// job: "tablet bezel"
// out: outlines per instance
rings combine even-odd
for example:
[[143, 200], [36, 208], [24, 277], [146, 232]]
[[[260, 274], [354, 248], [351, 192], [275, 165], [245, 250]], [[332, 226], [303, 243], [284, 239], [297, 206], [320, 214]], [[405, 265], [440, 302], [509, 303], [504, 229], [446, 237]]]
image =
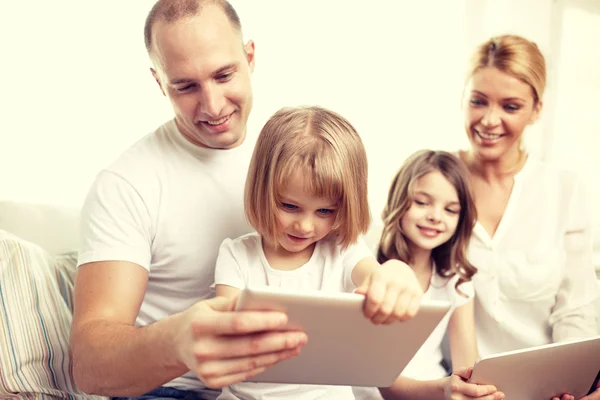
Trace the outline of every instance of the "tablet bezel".
[[561, 342], [501, 353], [482, 358], [475, 365], [469, 382], [481, 384], [492, 384], [505, 394], [506, 399], [550, 399], [554, 396], [569, 393], [577, 399], [589, 393], [592, 384], [600, 368], [600, 335], [591, 338]]
[[238, 298], [236, 310], [274, 310], [287, 312], [289, 320], [288, 329], [302, 329], [308, 333], [308, 342], [297, 357], [283, 361], [249, 380], [255, 382], [337, 385], [386, 387], [391, 385], [450, 309], [449, 302], [429, 301], [423, 303], [417, 315], [408, 321], [385, 325], [375, 325], [365, 317], [362, 310], [365, 297], [359, 294], [321, 291], [307, 291], [292, 293], [271, 287], [243, 289]]

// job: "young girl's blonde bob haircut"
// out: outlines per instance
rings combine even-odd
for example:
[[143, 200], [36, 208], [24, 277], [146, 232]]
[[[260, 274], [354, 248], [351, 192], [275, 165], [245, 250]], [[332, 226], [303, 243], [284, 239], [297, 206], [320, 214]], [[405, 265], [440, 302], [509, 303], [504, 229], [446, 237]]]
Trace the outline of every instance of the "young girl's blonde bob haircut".
[[362, 141], [353, 126], [339, 114], [318, 106], [284, 108], [275, 113], [266, 123], [257, 140], [248, 173], [245, 189], [245, 213], [250, 223], [262, 237], [278, 246], [277, 238], [280, 231], [277, 216], [281, 209], [281, 193], [285, 190], [287, 182], [299, 173], [304, 174], [306, 190], [316, 196], [331, 199], [337, 207], [332, 233], [344, 248], [356, 241], [360, 235], [366, 232], [370, 223], [370, 216], [367, 195], [367, 157]]
[[421, 150], [410, 156], [401, 167], [394, 178], [388, 194], [387, 203], [382, 214], [384, 226], [377, 256], [378, 261], [382, 263], [390, 259], [398, 259], [410, 265], [413, 261], [408, 239], [403, 232], [401, 225], [402, 218], [412, 205], [416, 186], [418, 179], [434, 171], [439, 171], [450, 183], [456, 190], [460, 206], [460, 214], [456, 230], [449, 241], [432, 250], [432, 257], [435, 262], [437, 274], [443, 277], [451, 277], [458, 273], [459, 277], [456, 287], [465, 282], [470, 281], [477, 270], [467, 259], [466, 251], [476, 220], [476, 210], [469, 179], [469, 173], [464, 164], [456, 157], [450, 153], [443, 151]]

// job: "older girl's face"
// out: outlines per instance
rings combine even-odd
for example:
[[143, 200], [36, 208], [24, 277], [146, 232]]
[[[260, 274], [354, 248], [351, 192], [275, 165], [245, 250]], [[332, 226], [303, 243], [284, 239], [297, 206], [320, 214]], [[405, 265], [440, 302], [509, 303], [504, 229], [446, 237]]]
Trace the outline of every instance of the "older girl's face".
[[496, 160], [506, 155], [518, 151], [523, 132], [527, 125], [533, 124], [537, 119], [542, 106], [541, 101], [535, 102], [531, 86], [519, 79], [492, 67], [487, 67], [478, 70], [471, 78], [467, 88], [465, 110], [465, 127], [473, 150], [477, 156], [485, 160]]
[[441, 172], [435, 170], [421, 177], [417, 181], [410, 207], [406, 213], [402, 216], [400, 224], [413, 252], [422, 251], [430, 251], [450, 240], [456, 231], [460, 217], [461, 210], [457, 190]]

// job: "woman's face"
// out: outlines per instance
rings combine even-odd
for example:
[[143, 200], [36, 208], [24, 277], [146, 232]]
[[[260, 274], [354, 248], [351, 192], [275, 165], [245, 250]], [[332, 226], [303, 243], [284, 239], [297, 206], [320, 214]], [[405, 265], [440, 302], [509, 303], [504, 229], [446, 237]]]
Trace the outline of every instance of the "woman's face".
[[541, 101], [535, 102], [531, 86], [519, 79], [492, 67], [487, 67], [478, 70], [471, 78], [467, 86], [465, 110], [465, 127], [473, 150], [477, 156], [485, 160], [495, 160], [519, 150], [522, 135], [526, 126], [532, 124], [537, 120], [541, 107]]

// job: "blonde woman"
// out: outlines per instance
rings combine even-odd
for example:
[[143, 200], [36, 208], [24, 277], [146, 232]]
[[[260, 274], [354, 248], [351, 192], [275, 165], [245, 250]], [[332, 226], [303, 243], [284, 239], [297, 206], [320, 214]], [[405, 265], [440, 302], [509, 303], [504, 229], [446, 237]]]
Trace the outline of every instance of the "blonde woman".
[[[585, 188], [587, 184], [572, 173], [536, 159], [528, 154], [521, 143], [525, 129], [536, 122], [542, 110], [546, 76], [545, 59], [536, 44], [520, 36], [506, 35], [492, 38], [478, 47], [472, 57], [465, 97], [465, 127], [470, 143], [469, 150], [459, 152], [459, 156], [469, 170], [478, 216], [469, 248], [469, 261], [479, 269], [473, 280], [475, 292], [475, 318], [479, 352], [481, 356], [560, 341], [597, 335], [593, 304], [599, 294], [592, 262], [592, 247], [590, 217]], [[600, 399], [600, 391], [584, 399]], [[563, 400], [573, 397], [565, 394]]]
[[[375, 323], [390, 323], [412, 317], [417, 312], [422, 291], [411, 268], [396, 259], [379, 265], [367, 246], [358, 238], [369, 228], [370, 218], [367, 197], [367, 159], [361, 139], [350, 123], [338, 114], [320, 107], [283, 108], [272, 116], [261, 131], [252, 158], [245, 189], [245, 209], [249, 222], [257, 231], [232, 240], [228, 239], [222, 243], [216, 265], [215, 279], [217, 296], [235, 298], [245, 286], [275, 286], [293, 291], [314, 290], [361, 293], [366, 295], [365, 315]], [[225, 388], [219, 399], [299, 398], [304, 399], [355, 399], [351, 387], [241, 383]]]

